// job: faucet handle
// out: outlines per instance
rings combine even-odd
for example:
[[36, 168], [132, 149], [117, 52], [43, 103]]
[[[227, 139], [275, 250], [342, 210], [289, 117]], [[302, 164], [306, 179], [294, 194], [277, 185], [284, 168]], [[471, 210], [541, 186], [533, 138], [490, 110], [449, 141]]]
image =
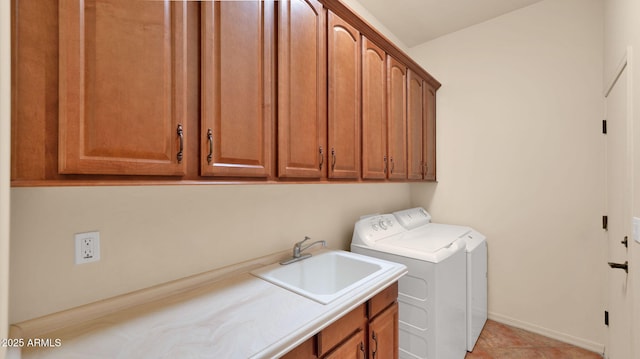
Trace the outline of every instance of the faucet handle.
[[312, 238], [309, 238], [311, 237], [305, 236], [303, 240], [299, 242], [298, 241], [298, 245], [301, 245]]

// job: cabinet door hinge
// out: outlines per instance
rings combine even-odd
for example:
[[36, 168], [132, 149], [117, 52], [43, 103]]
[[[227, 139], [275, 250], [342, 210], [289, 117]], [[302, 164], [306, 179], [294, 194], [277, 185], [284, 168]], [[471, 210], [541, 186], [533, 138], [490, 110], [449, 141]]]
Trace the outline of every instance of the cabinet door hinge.
[[608, 230], [608, 216], [604, 215], [606, 216], [602, 216], [602, 228], [606, 230]]
[[607, 121], [606, 119], [602, 121], [602, 132], [603, 134], [607, 134]]
[[604, 311], [604, 323], [607, 327], [609, 324], [609, 315], [608, 311]]

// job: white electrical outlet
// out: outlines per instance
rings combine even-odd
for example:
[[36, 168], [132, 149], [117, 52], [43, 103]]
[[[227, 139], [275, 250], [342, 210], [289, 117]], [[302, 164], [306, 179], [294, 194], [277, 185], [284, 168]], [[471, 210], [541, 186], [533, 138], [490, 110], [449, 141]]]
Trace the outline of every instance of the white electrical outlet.
[[98, 261], [100, 260], [100, 235], [98, 231], [94, 232], [89, 232], [79, 233], [75, 234], [75, 264], [81, 264]]

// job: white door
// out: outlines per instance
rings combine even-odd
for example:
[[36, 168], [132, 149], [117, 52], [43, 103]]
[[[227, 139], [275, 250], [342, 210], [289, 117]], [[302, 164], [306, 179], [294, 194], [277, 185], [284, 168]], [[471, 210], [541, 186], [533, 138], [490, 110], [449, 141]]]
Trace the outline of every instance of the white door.
[[609, 322], [605, 355], [608, 359], [631, 359], [631, 289], [628, 273], [622, 267], [629, 259], [626, 246], [622, 242], [626, 240], [630, 241], [631, 220], [631, 167], [630, 162], [631, 156], [629, 144], [630, 122], [627, 105], [629, 101], [629, 85], [627, 64], [625, 59], [619, 67], [616, 76], [611, 80], [611, 84], [605, 98], [607, 136], [606, 137], [606, 165], [608, 231], [607, 229], [608, 253], [607, 279], [608, 283], [608, 302]]

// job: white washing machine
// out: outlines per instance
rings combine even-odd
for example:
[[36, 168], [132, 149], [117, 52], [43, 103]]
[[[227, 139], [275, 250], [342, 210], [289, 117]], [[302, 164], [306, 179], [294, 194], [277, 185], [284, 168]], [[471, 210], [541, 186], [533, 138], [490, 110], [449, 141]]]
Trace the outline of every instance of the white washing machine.
[[434, 226], [426, 226], [430, 219], [427, 212], [422, 209], [404, 215], [404, 227], [393, 214], [376, 215], [361, 219], [355, 225], [351, 248], [354, 252], [401, 263], [408, 267], [408, 274], [399, 279], [399, 334], [400, 358], [455, 359], [463, 359], [466, 353], [466, 243], [465, 236], [469, 231], [457, 226], [440, 225]]
[[[431, 222], [431, 217], [422, 207], [418, 207], [392, 213], [406, 229], [417, 230], [424, 228], [435, 228], [444, 226], [453, 232], [456, 237], [463, 232], [466, 243], [465, 249], [466, 255], [466, 344], [467, 351], [471, 352], [474, 347], [487, 319], [487, 244], [485, 236], [471, 228], [466, 226], [446, 225]], [[431, 236], [425, 236], [425, 240], [430, 240]]]

